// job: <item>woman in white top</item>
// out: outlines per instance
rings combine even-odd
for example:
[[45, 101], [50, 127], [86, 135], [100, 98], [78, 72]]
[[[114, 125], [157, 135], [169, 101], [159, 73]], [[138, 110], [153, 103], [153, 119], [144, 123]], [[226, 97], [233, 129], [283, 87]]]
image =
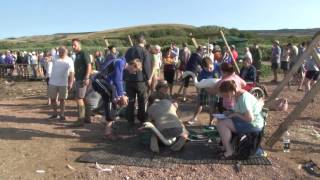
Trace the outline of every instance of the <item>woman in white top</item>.
[[152, 72], [150, 80], [151, 89], [150, 89], [152, 92], [155, 91], [155, 88], [157, 84], [159, 78], [160, 72], [160, 68], [161, 58], [161, 47], [159, 45], [155, 45], [151, 50], [152, 58]]

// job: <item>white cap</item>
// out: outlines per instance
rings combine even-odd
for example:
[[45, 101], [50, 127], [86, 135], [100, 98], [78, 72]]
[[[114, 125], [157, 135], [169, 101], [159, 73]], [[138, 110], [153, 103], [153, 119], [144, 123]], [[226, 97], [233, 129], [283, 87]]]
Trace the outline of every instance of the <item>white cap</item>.
[[212, 50], [214, 49], [214, 46], [211, 44], [209, 44], [208, 47], [211, 51]]

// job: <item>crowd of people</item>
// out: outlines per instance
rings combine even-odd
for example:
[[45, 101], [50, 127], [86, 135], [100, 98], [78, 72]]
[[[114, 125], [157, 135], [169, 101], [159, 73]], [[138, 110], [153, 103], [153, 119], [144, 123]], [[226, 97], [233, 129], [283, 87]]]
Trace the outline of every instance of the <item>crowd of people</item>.
[[[118, 139], [111, 127], [117, 116], [116, 110], [122, 106], [126, 106], [126, 118], [131, 129], [137, 127], [135, 112], [137, 103], [137, 119], [140, 125], [149, 120], [153, 121], [166, 138], [177, 138], [174, 150], [180, 150], [187, 139], [187, 133], [183, 123], [177, 117], [176, 112], [178, 105], [177, 97], [182, 93], [182, 101], [187, 101], [188, 88], [192, 79], [202, 80], [215, 78], [220, 80], [211, 87], [197, 90], [198, 95], [196, 108], [192, 117], [187, 123], [191, 125], [197, 122], [198, 117], [204, 106], [210, 106], [209, 119], [213, 120], [212, 112], [226, 113], [228, 119], [216, 123], [225, 151], [224, 156], [229, 157], [234, 153], [230, 145], [231, 133], [261, 131], [264, 124], [261, 114], [262, 108], [257, 99], [244, 89], [247, 83], [256, 83], [260, 81], [262, 53], [257, 43], [245, 49], [242, 68], [239, 75], [236, 74], [235, 63], [239, 62], [239, 56], [236, 47], [232, 45], [230, 51], [225, 47], [213, 44], [207, 44], [207, 46], [198, 46], [195, 52], [191, 52], [187, 44], [183, 42], [181, 50], [174, 42], [170, 47], [161, 50], [160, 45], [147, 45], [143, 35], [137, 37], [135, 45], [127, 50], [121, 57], [115, 46], [109, 46], [105, 53], [98, 51], [91, 55], [82, 49], [81, 40], [77, 39], [72, 39], [72, 51], [69, 52], [67, 47], [63, 46], [46, 52], [14, 52], [8, 51], [0, 56], [1, 75], [12, 75], [15, 68], [17, 75], [27, 79], [31, 73], [34, 78], [42, 77], [48, 81], [48, 100], [52, 107], [53, 112], [49, 118], [54, 119], [66, 120], [65, 111], [65, 102], [71, 89], [75, 89], [75, 97], [77, 104], [78, 120], [73, 123], [73, 127], [82, 126], [86, 123], [91, 123], [93, 114], [87, 99], [88, 88], [92, 87], [102, 97], [106, 123], [104, 137], [113, 140]], [[274, 41], [271, 56], [271, 66], [274, 76], [273, 82], [278, 82], [278, 68], [282, 69], [285, 75], [306, 48], [306, 44], [302, 43], [298, 48], [290, 43], [281, 49], [279, 41]], [[319, 69], [311, 55], [298, 72], [305, 78], [306, 90], [310, 90], [311, 86], [315, 83], [319, 75]], [[153, 137], [151, 150], [158, 151], [155, 146], [157, 138]], [[173, 88], [175, 84], [181, 86], [175, 94]], [[195, 74], [195, 76], [183, 75], [187, 72]], [[302, 89], [302, 83], [298, 89]], [[60, 111], [58, 114], [58, 103]], [[148, 107], [145, 106], [148, 100]]]

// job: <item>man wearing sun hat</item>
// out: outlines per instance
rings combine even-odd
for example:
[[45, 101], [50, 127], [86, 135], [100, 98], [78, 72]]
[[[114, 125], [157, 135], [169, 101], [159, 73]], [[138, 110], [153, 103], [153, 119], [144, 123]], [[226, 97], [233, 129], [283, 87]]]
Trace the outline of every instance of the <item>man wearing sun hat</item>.
[[273, 72], [274, 78], [271, 82], [277, 83], [278, 81], [277, 71], [280, 66], [280, 61], [281, 53], [280, 42], [278, 40], [274, 40], [273, 43], [271, 57], [271, 67]]

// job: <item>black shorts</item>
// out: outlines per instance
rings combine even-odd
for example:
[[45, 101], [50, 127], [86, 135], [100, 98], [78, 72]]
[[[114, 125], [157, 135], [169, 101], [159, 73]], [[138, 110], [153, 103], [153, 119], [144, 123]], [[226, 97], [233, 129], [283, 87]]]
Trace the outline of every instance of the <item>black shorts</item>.
[[276, 63], [272, 62], [271, 67], [271, 69], [276, 70], [279, 68], [280, 64], [278, 63]]
[[184, 78], [184, 87], [186, 87], [186, 89], [189, 85], [189, 83], [191, 76], [188, 76]]
[[315, 70], [311, 71], [307, 71], [305, 77], [308, 79], [312, 80], [317, 81], [319, 77], [319, 71], [313, 71]]
[[5, 68], [10, 69], [14, 69], [14, 65], [13, 64], [9, 64], [5, 66], [7, 67]]
[[281, 69], [284, 70], [289, 70], [290, 69], [290, 65], [289, 62], [285, 61], [281, 61]]
[[174, 81], [175, 71], [174, 69], [168, 69], [164, 71], [164, 78], [167, 82], [167, 83], [172, 85]]

